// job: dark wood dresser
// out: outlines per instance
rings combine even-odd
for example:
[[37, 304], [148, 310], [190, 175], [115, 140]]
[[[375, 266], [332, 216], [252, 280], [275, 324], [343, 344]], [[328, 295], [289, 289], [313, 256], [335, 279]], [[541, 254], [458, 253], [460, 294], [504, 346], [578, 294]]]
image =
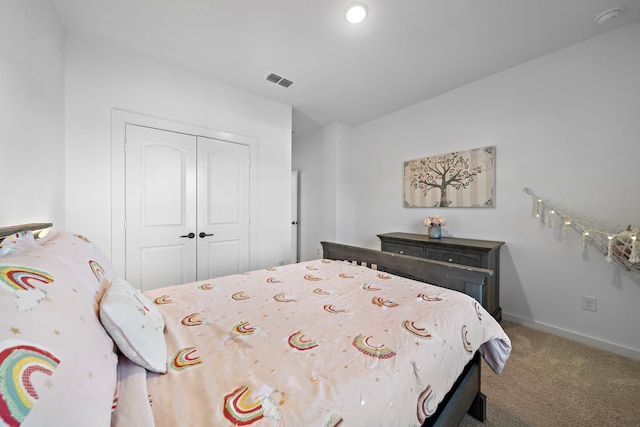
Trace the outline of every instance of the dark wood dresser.
[[494, 274], [488, 278], [487, 282], [483, 288], [482, 303], [483, 307], [499, 321], [501, 320], [500, 294], [500, 248], [505, 242], [444, 237], [440, 239], [431, 239], [426, 235], [395, 232], [377, 235], [381, 241], [381, 250], [396, 253], [465, 265], [492, 270]]

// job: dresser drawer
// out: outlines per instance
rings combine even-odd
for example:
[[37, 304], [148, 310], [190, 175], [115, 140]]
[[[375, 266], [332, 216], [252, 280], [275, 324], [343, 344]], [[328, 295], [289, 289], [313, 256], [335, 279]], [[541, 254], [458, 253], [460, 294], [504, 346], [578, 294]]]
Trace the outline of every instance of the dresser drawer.
[[448, 249], [444, 250], [435, 249], [431, 248], [427, 248], [425, 257], [430, 259], [475, 267], [483, 268], [482, 254], [477, 254], [453, 251]]
[[406, 255], [418, 257], [424, 257], [424, 249], [422, 246], [406, 244], [400, 244], [388, 242], [384, 242], [382, 249], [384, 251], [396, 253]]

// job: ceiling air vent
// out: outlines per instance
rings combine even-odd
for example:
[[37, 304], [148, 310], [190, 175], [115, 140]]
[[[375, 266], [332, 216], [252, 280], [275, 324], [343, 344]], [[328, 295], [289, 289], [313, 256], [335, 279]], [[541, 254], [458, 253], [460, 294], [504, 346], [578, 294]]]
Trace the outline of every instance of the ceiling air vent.
[[278, 84], [286, 88], [287, 88], [293, 84], [293, 82], [280, 76], [273, 73], [270, 73], [266, 78], [266, 80], [276, 84]]

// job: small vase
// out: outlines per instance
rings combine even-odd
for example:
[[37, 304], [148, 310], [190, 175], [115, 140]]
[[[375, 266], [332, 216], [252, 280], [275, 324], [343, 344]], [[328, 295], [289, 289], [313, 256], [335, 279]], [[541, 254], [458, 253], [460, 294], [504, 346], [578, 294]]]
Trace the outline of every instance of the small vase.
[[442, 238], [441, 237], [441, 225], [433, 225], [428, 228], [428, 234], [429, 238], [438, 239]]

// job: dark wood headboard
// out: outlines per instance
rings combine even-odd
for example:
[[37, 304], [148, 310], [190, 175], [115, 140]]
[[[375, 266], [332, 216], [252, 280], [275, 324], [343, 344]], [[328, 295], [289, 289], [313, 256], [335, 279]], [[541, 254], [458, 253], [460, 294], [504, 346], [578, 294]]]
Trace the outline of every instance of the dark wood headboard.
[[482, 303], [482, 287], [488, 278], [494, 273], [490, 270], [466, 266], [393, 253], [329, 242], [321, 242], [323, 249], [323, 258], [328, 259], [350, 261], [382, 271], [465, 293]]

